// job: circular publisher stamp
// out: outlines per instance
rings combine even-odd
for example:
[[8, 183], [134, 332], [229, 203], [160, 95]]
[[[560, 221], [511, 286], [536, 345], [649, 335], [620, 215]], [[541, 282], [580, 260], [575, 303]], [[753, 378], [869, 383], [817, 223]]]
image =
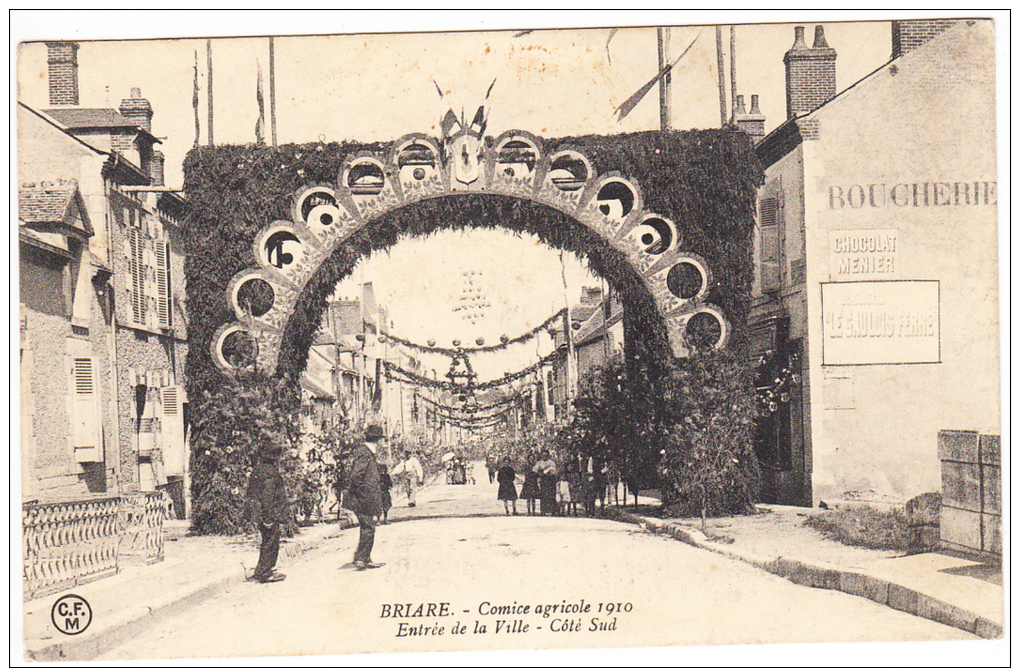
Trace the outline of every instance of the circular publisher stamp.
[[51, 619], [56, 629], [62, 633], [69, 635], [76, 635], [86, 631], [92, 620], [92, 610], [88, 602], [81, 596], [74, 594], [61, 596], [54, 604], [51, 611]]

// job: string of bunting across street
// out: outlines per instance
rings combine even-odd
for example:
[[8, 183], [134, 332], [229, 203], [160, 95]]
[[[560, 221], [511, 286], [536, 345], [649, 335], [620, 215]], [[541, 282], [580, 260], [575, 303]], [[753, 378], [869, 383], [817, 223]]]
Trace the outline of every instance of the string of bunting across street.
[[475, 391], [487, 389], [504, 385], [524, 377], [550, 362], [558, 356], [558, 351], [554, 351], [526, 368], [507, 374], [502, 377], [481, 383], [473, 384], [469, 386], [430, 378], [404, 369], [393, 363], [383, 360], [383, 364], [387, 373], [387, 378], [400, 382], [447, 390], [454, 393], [459, 393], [469, 388]]
[[490, 352], [503, 350], [513, 345], [531, 340], [541, 332], [547, 329], [554, 322], [565, 314], [566, 309], [562, 309], [531, 330], [511, 339], [504, 336], [499, 344], [486, 346], [480, 345], [474, 348], [466, 348], [460, 347], [450, 348], [432, 345], [424, 345], [416, 343], [395, 335], [383, 332], [378, 335], [380, 339], [399, 344], [417, 351], [424, 352], [439, 353], [454, 357], [462, 356], [466, 353]]

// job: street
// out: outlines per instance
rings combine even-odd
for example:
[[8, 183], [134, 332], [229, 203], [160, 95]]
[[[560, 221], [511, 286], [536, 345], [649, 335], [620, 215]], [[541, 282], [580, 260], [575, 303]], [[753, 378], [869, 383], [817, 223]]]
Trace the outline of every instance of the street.
[[297, 560], [280, 564], [288, 579], [277, 584], [240, 584], [164, 623], [158, 624], [99, 658], [105, 660], [412, 651], [651, 646], [711, 644], [937, 640], [974, 638], [970, 634], [853, 596], [796, 585], [737, 561], [620, 523], [582, 518], [502, 516], [502, 505], [481, 471], [477, 485], [430, 487], [419, 494], [419, 509], [435, 508], [447, 516], [460, 505], [478, 512], [488, 500], [494, 516], [429, 518], [379, 526], [372, 558], [387, 565], [363, 573], [344, 567], [350, 561], [358, 536], [357, 529], [347, 530]]

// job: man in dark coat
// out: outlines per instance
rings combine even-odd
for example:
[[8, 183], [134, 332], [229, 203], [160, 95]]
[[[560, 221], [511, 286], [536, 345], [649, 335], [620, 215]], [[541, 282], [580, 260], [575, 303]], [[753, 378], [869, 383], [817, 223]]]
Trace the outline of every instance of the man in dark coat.
[[247, 494], [247, 510], [249, 518], [256, 522], [262, 537], [259, 560], [253, 575], [252, 579], [262, 583], [278, 582], [285, 579], [284, 575], [275, 571], [279, 550], [281, 524], [286, 521], [288, 514], [288, 503], [283, 479], [278, 467], [278, 460], [285, 447], [285, 440], [279, 436], [274, 436], [270, 443], [259, 448], [251, 472]]
[[385, 436], [382, 427], [377, 424], [371, 424], [366, 430], [364, 443], [355, 447], [351, 455], [343, 503], [343, 507], [353, 512], [357, 516], [360, 527], [359, 541], [354, 557], [354, 567], [359, 570], [381, 567], [385, 564], [372, 562], [371, 557], [376, 527], [375, 518], [382, 513], [380, 476], [376, 459], [372, 448]]

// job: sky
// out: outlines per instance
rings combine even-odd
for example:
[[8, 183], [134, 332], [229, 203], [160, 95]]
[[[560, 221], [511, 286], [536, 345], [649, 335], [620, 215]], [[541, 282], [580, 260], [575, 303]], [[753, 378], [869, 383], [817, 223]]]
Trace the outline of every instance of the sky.
[[[316, 36], [279, 36], [274, 39], [278, 143], [345, 140], [391, 140], [410, 132], [434, 133], [449, 104], [471, 116], [491, 83], [489, 134], [519, 127], [547, 137], [628, 132], [658, 128], [658, 93], [654, 89], [629, 116], [618, 123], [613, 111], [657, 72], [656, 28], [620, 28], [609, 43], [610, 27], [574, 30], [537, 30], [515, 38], [516, 31]], [[197, 51], [202, 144], [208, 141], [207, 115], [208, 77], [205, 39], [78, 40], [81, 107], [115, 107], [137, 86], [154, 107], [153, 133], [163, 139], [168, 186], [181, 185], [181, 162], [196, 138], [192, 95]], [[258, 69], [268, 79], [268, 37], [212, 38], [215, 143], [252, 143], [258, 114], [256, 95]], [[715, 27], [675, 25], [669, 29], [669, 53], [674, 58], [697, 39], [672, 74], [672, 125], [677, 129], [719, 127]], [[759, 94], [768, 131], [786, 119], [783, 55], [793, 42], [793, 24], [736, 25], [737, 94]], [[891, 50], [890, 23], [879, 21], [850, 23], [825, 22], [827, 41], [837, 52], [837, 88], [844, 89], [887, 61]], [[34, 108], [48, 108], [45, 42], [36, 40], [76, 37], [42, 19], [53, 17], [45, 14], [25, 23], [17, 56], [17, 99]], [[685, 18], [713, 18], [681, 12], [657, 12], [643, 17], [677, 25]], [[196, 30], [170, 24], [160, 32], [147, 20], [144, 34], [170, 38]], [[143, 30], [137, 22], [127, 21], [112, 33], [127, 38]], [[306, 25], [306, 29], [330, 30], [332, 13]], [[385, 22], [374, 29], [409, 29], [420, 22]], [[602, 17], [596, 13], [566, 14], [564, 23]], [[212, 32], [230, 29], [230, 21], [200, 26]], [[276, 25], [256, 22], [251, 28], [268, 35]], [[804, 21], [810, 41], [816, 23]], [[724, 49], [728, 51], [729, 31], [723, 28]], [[446, 92], [446, 101], [438, 98], [436, 83]], [[729, 55], [723, 67], [729, 87]]]
[[[154, 109], [152, 132], [162, 139], [167, 185], [182, 185], [181, 163], [196, 139], [192, 99], [197, 55], [200, 143], [208, 143], [207, 110], [209, 79], [205, 39], [171, 39], [201, 30], [211, 37], [215, 144], [246, 143], [255, 141], [258, 71], [262, 72], [268, 114], [269, 35], [274, 33], [278, 143], [392, 140], [412, 131], [438, 135], [438, 121], [449, 107], [471, 116], [492, 84], [488, 135], [516, 128], [545, 137], [632, 132], [659, 128], [658, 92], [656, 88], [621, 122], [613, 111], [657, 72], [657, 33], [655, 25], [668, 25], [670, 60], [691, 47], [672, 73], [671, 122], [675, 129], [719, 127], [720, 118], [715, 26], [684, 23], [723, 22], [724, 74], [730, 96], [729, 24], [756, 18], [747, 12], [710, 14], [670, 11], [638, 13], [485, 14], [388, 14], [357, 18], [345, 13], [298, 13], [299, 31], [361, 32], [345, 35], [293, 36], [293, 14], [209, 14], [198, 24], [179, 13], [116, 15], [118, 22], [53, 24], [64, 13], [33, 14], [17, 26], [17, 98], [32, 108], [48, 108], [45, 42], [33, 40], [77, 39], [81, 107], [116, 107], [136, 86]], [[388, 252], [376, 253], [338, 287], [337, 295], [356, 296], [359, 281], [372, 281], [379, 301], [389, 308], [396, 334], [417, 342], [486, 339], [489, 343], [527, 331], [568, 302], [577, 303], [581, 287], [603, 283], [570, 254], [561, 255], [532, 238], [518, 238], [496, 231], [450, 232], [425, 240], [403, 240]], [[794, 43], [794, 23], [735, 25], [737, 93], [758, 96], [768, 132], [786, 119], [783, 54]], [[837, 51], [837, 89], [846, 88], [890, 59], [890, 22], [824, 22], [828, 44]], [[466, 322], [453, 309], [468, 271], [474, 272], [493, 305], [479, 322]], [[482, 379], [528, 364], [550, 347], [545, 347], [477, 361]], [[580, 25], [584, 23], [621, 28], [541, 29], [548, 25]], [[445, 29], [445, 31], [395, 34], [380, 31]], [[810, 42], [816, 22], [802, 21]], [[525, 35], [514, 29], [481, 31], [489, 27], [534, 29]], [[214, 37], [248, 32], [259, 37]]]

